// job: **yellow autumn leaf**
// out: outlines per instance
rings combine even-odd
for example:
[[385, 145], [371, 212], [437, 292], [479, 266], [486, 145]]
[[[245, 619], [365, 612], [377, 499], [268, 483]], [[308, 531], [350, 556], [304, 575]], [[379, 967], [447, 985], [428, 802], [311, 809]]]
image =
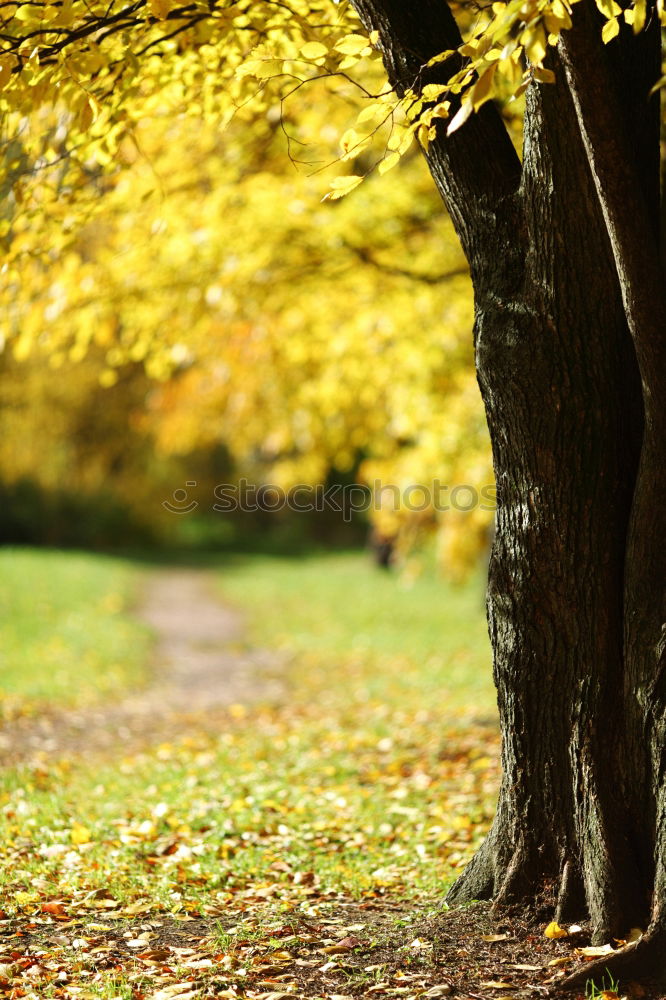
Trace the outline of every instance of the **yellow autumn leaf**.
[[421, 97], [426, 101], [434, 101], [448, 90], [447, 86], [436, 84], [428, 84], [421, 90]]
[[29, 4], [18, 5], [17, 9], [12, 16], [17, 20], [24, 22], [36, 21], [38, 19], [36, 10]]
[[368, 39], [364, 36], [359, 34], [350, 34], [345, 36], [335, 45], [335, 49], [343, 55], [358, 56], [370, 47]]
[[553, 71], [543, 67], [534, 67], [532, 73], [533, 78], [538, 81], [543, 83], [552, 84], [557, 80]]
[[568, 931], [560, 926], [557, 922], [553, 921], [545, 928], [544, 937], [551, 939], [560, 939], [568, 936]]
[[390, 112], [390, 108], [388, 105], [380, 103], [374, 103], [363, 108], [357, 117], [357, 123], [362, 123], [371, 120], [378, 121], [386, 117]]
[[331, 182], [331, 190], [325, 194], [323, 200], [336, 200], [345, 196], [361, 183], [364, 179], [362, 175], [349, 175], [336, 178]]
[[651, 89], [649, 93], [651, 97], [655, 93], [660, 89], [666, 86], [666, 76], [662, 76], [657, 82]]
[[617, 17], [613, 17], [605, 23], [602, 29], [602, 41], [606, 44], [608, 43], [619, 34], [619, 21]]
[[360, 134], [354, 128], [350, 128], [341, 136], [340, 144], [343, 154], [343, 160], [350, 154], [356, 155], [368, 143], [368, 137]]
[[32, 340], [30, 337], [20, 336], [14, 343], [12, 351], [14, 358], [18, 361], [25, 361], [30, 355], [32, 348]]
[[393, 132], [389, 138], [387, 144], [387, 149], [396, 151], [402, 156], [411, 145], [414, 139], [414, 128], [402, 128], [398, 127]]
[[171, 10], [174, 6], [174, 0], [149, 0], [149, 7], [152, 15], [160, 20], [165, 20]]
[[427, 151], [431, 140], [434, 136], [434, 129], [431, 129], [426, 123], [422, 123], [417, 126], [416, 135], [417, 139], [425, 151]]
[[26, 890], [20, 890], [15, 892], [13, 898], [18, 905], [25, 905], [36, 901], [39, 897], [39, 893], [34, 891]]
[[447, 134], [450, 135], [462, 126], [472, 114], [473, 106], [470, 98], [466, 96], [457, 112], [454, 116], [449, 125], [447, 130]]
[[80, 845], [89, 843], [92, 838], [90, 830], [86, 827], [78, 822], [73, 822], [70, 834], [71, 842], [75, 845]]
[[436, 118], [448, 118], [449, 115], [450, 101], [445, 101], [438, 104], [431, 110], [430, 115], [431, 119]]
[[547, 49], [547, 41], [544, 29], [541, 25], [537, 25], [532, 31], [528, 31], [524, 33], [521, 39], [524, 45], [525, 53], [529, 62], [533, 64], [540, 64], [545, 57]]
[[555, 0], [551, 8], [544, 13], [544, 22], [548, 31], [552, 34], [557, 37], [562, 29], [569, 29], [572, 24], [570, 14], [564, 5], [559, 0]]
[[66, 27], [72, 24], [74, 20], [74, 15], [73, 0], [64, 0], [60, 8], [56, 8], [55, 16], [52, 20], [52, 25], [60, 27]]
[[430, 67], [440, 63], [444, 61], [450, 57], [455, 54], [455, 50], [449, 50], [451, 49], [443, 51], [436, 56], [430, 59], [426, 65]]
[[622, 14], [622, 9], [615, 0], [595, 0], [596, 5], [601, 13], [608, 19], [615, 17]]
[[254, 59], [248, 60], [237, 69], [236, 73], [237, 77], [242, 78], [247, 76], [251, 76], [257, 79], [268, 79], [281, 73], [283, 66], [283, 61], [275, 58], [268, 58], [266, 59]]
[[99, 114], [100, 108], [99, 104], [91, 94], [87, 98], [78, 116], [78, 124], [80, 129], [85, 132], [89, 129], [92, 124], [96, 121]]
[[6, 61], [2, 61], [0, 64], [0, 89], [4, 89], [9, 82], [11, 78], [12, 74], [12, 70], [10, 64]]
[[328, 54], [328, 50], [326, 46], [319, 42], [309, 42], [301, 47], [300, 54], [306, 59], [318, 59], [324, 57]]
[[478, 110], [492, 95], [493, 91], [493, 80], [497, 66], [497, 62], [493, 62], [481, 75], [473, 86], [471, 99], [474, 110]]
[[633, 15], [632, 26], [635, 34], [639, 33], [643, 28], [645, 24], [647, 8], [646, 0], [637, 0], [633, 8]]
[[377, 169], [381, 176], [393, 168], [401, 160], [400, 152], [394, 151], [387, 154], [380, 162]]

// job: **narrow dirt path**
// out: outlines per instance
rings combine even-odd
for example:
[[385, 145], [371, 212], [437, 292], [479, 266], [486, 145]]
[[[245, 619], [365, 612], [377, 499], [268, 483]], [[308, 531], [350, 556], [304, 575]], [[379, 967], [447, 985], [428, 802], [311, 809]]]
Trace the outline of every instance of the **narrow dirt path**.
[[209, 730], [219, 723], [224, 709], [232, 705], [275, 701], [280, 697], [279, 658], [274, 652], [247, 647], [241, 615], [218, 600], [214, 592], [212, 575], [206, 570], [170, 569], [156, 570], [148, 579], [135, 615], [152, 629], [156, 637], [152, 656], [153, 678], [149, 686], [118, 701], [84, 709], [47, 712], [37, 717], [20, 717], [0, 729], [0, 765], [13, 764], [43, 755], [54, 756], [107, 751], [128, 753], [150, 743], [164, 741], [192, 730]]

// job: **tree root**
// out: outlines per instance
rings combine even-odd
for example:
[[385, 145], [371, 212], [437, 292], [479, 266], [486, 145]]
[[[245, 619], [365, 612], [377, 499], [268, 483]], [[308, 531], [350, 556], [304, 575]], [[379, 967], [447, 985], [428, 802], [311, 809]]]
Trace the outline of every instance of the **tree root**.
[[607, 954], [584, 966], [562, 980], [558, 985], [558, 989], [567, 990], [583, 986], [590, 981], [600, 988], [609, 984], [609, 978], [619, 981], [621, 992], [627, 982], [650, 979], [662, 986], [666, 985], [666, 929], [660, 928], [646, 933], [637, 942], [629, 944], [615, 952]]
[[569, 859], [564, 864], [562, 872], [555, 914], [556, 923], [574, 922], [580, 919], [581, 914], [585, 913], [587, 908], [584, 885], [580, 868], [573, 860]]
[[462, 904], [475, 900], [488, 900], [492, 898], [494, 891], [495, 877], [493, 859], [493, 847], [490, 833], [472, 859], [447, 893], [446, 902], [450, 905]]

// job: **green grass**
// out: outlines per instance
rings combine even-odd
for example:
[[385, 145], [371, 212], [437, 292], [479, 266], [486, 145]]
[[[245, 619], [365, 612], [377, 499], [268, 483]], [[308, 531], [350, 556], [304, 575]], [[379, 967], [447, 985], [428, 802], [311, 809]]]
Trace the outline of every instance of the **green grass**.
[[254, 642], [283, 650], [322, 669], [332, 669], [331, 683], [335, 683], [335, 671], [343, 661], [353, 675], [353, 663], [361, 664], [365, 697], [407, 698], [409, 703], [429, 704], [435, 698], [440, 706], [454, 711], [472, 706], [478, 715], [495, 715], [495, 696], [491, 674], [491, 655], [485, 620], [483, 584], [477, 576], [461, 587], [448, 584], [427, 567], [420, 575], [410, 578], [375, 567], [367, 553], [349, 552], [298, 558], [253, 556], [223, 567], [219, 574], [221, 593], [245, 611]]
[[[498, 777], [496, 728], [482, 723], [494, 707], [479, 581], [455, 590], [426, 574], [406, 586], [405, 581], [375, 569], [364, 554], [345, 553], [300, 559], [255, 557], [224, 562], [217, 570], [222, 591], [247, 613], [249, 643], [279, 649], [284, 688], [279, 704], [233, 706], [211, 734], [193, 719], [158, 745], [130, 757], [54, 760], [44, 757], [0, 775], [0, 888], [5, 912], [23, 922], [42, 921], [44, 901], [57, 900], [82, 937], [123, 921], [192, 915], [224, 920], [221, 942], [232, 924], [242, 925], [271, 947], [270, 921], [288, 914], [323, 915], [341, 896], [369, 902], [393, 897], [437, 900], [479, 844], [492, 818]], [[7, 553], [31, 572], [50, 570], [53, 623], [69, 613], [64, 579], [79, 614], [83, 594], [94, 608], [132, 584], [135, 572], [125, 564], [82, 556], [65, 566], [63, 554]], [[24, 599], [22, 614], [28, 637], [40, 633], [38, 622], [28, 623], [37, 605]], [[131, 995], [110, 977], [100, 997]], [[97, 597], [83, 580], [85, 572], [97, 580]]]
[[129, 613], [139, 579], [139, 570], [129, 562], [95, 554], [17, 548], [0, 550], [0, 715], [36, 703], [80, 704], [118, 693], [144, 679], [149, 643], [148, 631], [131, 618]]

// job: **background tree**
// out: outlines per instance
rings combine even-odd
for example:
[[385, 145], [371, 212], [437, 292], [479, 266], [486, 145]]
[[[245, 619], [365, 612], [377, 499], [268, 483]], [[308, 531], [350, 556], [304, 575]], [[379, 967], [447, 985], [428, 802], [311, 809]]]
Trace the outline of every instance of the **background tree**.
[[[93, 480], [141, 518], [152, 517], [158, 530], [175, 532], [177, 519], [163, 511], [162, 501], [186, 480], [196, 480], [199, 511], [212, 508], [214, 484], [236, 476], [289, 489], [339, 479], [394, 486], [368, 514], [379, 530], [396, 542], [400, 563], [435, 529], [442, 571], [457, 578], [475, 567], [486, 546], [493, 501], [477, 503], [492, 478], [487, 432], [474, 377], [469, 274], [453, 230], [415, 148], [391, 174], [370, 179], [353, 199], [320, 202], [331, 181], [317, 166], [338, 158], [340, 137], [366, 104], [360, 89], [347, 81], [328, 78], [314, 83], [319, 100], [304, 89], [293, 95], [282, 114], [275, 94], [245, 121], [232, 119], [225, 131], [193, 117], [182, 96], [166, 96], [122, 137], [114, 161], [84, 177], [73, 163], [23, 171], [19, 200], [10, 205], [5, 275], [0, 281], [6, 339], [19, 362], [5, 371], [6, 405], [0, 419], [8, 446], [0, 452], [0, 473], [7, 484], [28, 475], [45, 489], [54, 489], [64, 469], [69, 489], [90, 495]], [[72, 458], [73, 442], [84, 425], [102, 478]], [[206, 450], [212, 457], [222, 443], [234, 465], [219, 467], [217, 481], [202, 473], [196, 456]], [[50, 127], [66, 148], [71, 142], [69, 117], [58, 111]], [[125, 403], [127, 420], [90, 420], [92, 408], [109, 415]], [[34, 123], [41, 154], [47, 141], [45, 110]], [[285, 130], [302, 162], [298, 170], [285, 153]], [[441, 482], [441, 512], [435, 511], [429, 484]], [[362, 76], [381, 88], [384, 79], [373, 68]], [[111, 455], [126, 455], [108, 476]], [[95, 391], [96, 375], [111, 394]], [[147, 463], [144, 452], [153, 447], [158, 457]], [[141, 366], [153, 382], [136, 379]], [[32, 147], [24, 126], [24, 149]]]

